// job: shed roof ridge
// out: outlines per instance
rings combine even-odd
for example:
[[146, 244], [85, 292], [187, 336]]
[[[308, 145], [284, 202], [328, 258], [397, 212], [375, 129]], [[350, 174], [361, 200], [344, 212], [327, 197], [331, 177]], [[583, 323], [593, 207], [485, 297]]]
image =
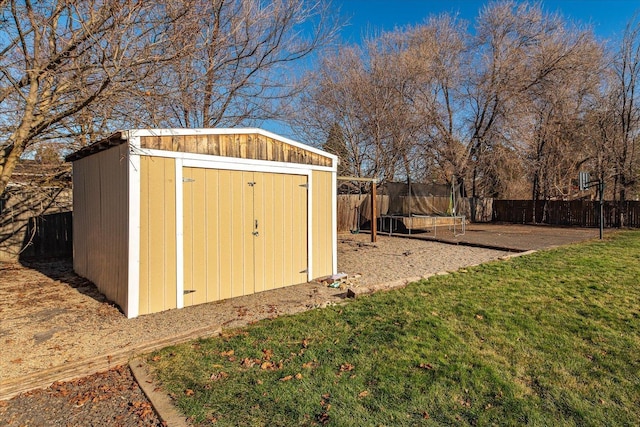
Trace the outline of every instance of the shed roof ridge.
[[120, 130], [101, 140], [92, 143], [72, 153], [65, 157], [65, 161], [74, 161], [80, 159], [98, 151], [101, 151], [114, 145], [118, 145], [128, 141], [133, 148], [141, 148], [131, 143], [135, 138], [142, 137], [183, 136], [198, 135], [230, 135], [234, 134], [247, 135], [256, 134], [279, 141], [283, 143], [330, 159], [334, 162], [338, 160], [336, 155], [320, 149], [274, 133], [258, 127], [247, 127], [245, 128], [139, 128]]

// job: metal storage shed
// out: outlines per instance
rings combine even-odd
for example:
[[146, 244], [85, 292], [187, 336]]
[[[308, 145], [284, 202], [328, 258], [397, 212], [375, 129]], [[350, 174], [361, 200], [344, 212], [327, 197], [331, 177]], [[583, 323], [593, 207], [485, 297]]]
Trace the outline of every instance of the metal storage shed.
[[73, 219], [74, 271], [92, 281], [107, 298], [118, 304], [129, 318], [151, 313], [234, 297], [305, 282], [324, 275], [335, 274], [337, 266], [336, 209], [336, 184], [337, 158], [330, 154], [260, 129], [149, 129], [122, 131], [69, 155], [66, 160], [73, 162]]

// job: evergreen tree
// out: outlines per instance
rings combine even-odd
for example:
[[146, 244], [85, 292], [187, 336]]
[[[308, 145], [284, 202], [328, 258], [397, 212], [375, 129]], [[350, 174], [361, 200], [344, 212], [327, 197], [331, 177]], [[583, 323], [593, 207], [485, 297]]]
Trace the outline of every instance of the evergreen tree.
[[352, 174], [349, 159], [349, 154], [344, 135], [342, 129], [338, 123], [334, 123], [330, 129], [327, 140], [323, 146], [323, 149], [328, 152], [337, 156], [339, 160], [338, 171], [338, 175], [345, 176]]

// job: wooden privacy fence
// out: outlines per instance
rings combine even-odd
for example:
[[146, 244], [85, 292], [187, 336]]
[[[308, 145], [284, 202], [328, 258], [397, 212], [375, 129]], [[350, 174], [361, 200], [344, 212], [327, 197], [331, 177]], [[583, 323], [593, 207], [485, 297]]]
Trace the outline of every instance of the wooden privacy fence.
[[[599, 227], [599, 202], [583, 200], [565, 201], [544, 201], [481, 199], [463, 198], [459, 200], [456, 215], [463, 215], [471, 222], [504, 222], [518, 224], [542, 224], [583, 227]], [[369, 195], [338, 195], [337, 206], [337, 224], [339, 233], [344, 233], [366, 227], [371, 219]], [[609, 201], [604, 203], [604, 227], [611, 228], [629, 227], [634, 228], [640, 228], [640, 201], [613, 202]], [[386, 215], [389, 210], [389, 200], [387, 195], [377, 196], [378, 215]], [[443, 198], [429, 203], [437, 207], [448, 202], [448, 198]], [[439, 215], [435, 210], [426, 214]]]
[[[569, 201], [536, 201], [526, 200], [462, 199], [458, 208], [459, 214], [474, 222], [484, 222], [488, 221], [527, 224], [537, 223], [542, 224], [587, 227], [599, 227], [599, 202], [579, 200]], [[24, 242], [26, 246], [20, 257], [64, 257], [72, 255], [72, 212], [62, 212], [30, 218]], [[337, 195], [337, 225], [339, 234], [357, 230], [363, 226], [368, 227], [371, 217], [369, 195]], [[624, 202], [604, 202], [604, 227], [615, 228], [623, 227], [640, 228], [640, 201], [628, 201]], [[378, 195], [377, 200], [378, 215], [385, 215], [389, 209], [389, 197], [385, 195]], [[492, 211], [491, 219], [486, 210]]]
[[24, 249], [19, 257], [68, 257], [72, 256], [73, 247], [72, 240], [72, 212], [63, 212], [61, 213], [47, 214], [30, 218], [25, 236]]
[[[347, 233], [351, 231], [359, 230], [362, 226], [369, 223], [371, 219], [371, 210], [370, 195], [337, 195], [337, 225], [338, 233]], [[378, 215], [385, 214], [388, 210], [389, 198], [385, 195], [376, 195], [377, 207], [376, 211]]]
[[[407, 197], [401, 197], [396, 200], [395, 205], [391, 206], [390, 197], [386, 195], [377, 195], [377, 212], [379, 216], [400, 213], [393, 210], [422, 215], [447, 216], [447, 212], [450, 208], [450, 198], [446, 196], [412, 196], [411, 200]], [[338, 233], [346, 233], [357, 230], [364, 226], [366, 228], [370, 227], [371, 213], [370, 195], [342, 194], [337, 196], [337, 223]], [[463, 198], [458, 201], [456, 215], [463, 216], [474, 222], [491, 222], [491, 210], [493, 199], [477, 199]]]
[[[599, 201], [577, 200], [569, 201], [493, 200], [493, 215], [492, 220], [496, 222], [506, 222], [520, 224], [530, 224], [535, 223], [542, 224], [587, 227], [599, 227]], [[623, 227], [640, 228], [640, 202], [636, 201], [615, 202], [607, 200], [604, 204], [604, 228], [618, 228]]]

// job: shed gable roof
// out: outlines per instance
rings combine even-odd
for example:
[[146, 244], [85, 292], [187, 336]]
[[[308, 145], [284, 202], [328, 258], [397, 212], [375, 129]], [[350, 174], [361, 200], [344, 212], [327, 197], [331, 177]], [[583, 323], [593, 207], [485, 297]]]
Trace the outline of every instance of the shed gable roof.
[[119, 144], [129, 141], [133, 146], [143, 149], [190, 153], [227, 157], [303, 164], [332, 167], [337, 159], [334, 155], [257, 128], [247, 128], [243, 129], [149, 129], [133, 130], [118, 132], [105, 139], [89, 145], [66, 157], [66, 161], [74, 161]]

